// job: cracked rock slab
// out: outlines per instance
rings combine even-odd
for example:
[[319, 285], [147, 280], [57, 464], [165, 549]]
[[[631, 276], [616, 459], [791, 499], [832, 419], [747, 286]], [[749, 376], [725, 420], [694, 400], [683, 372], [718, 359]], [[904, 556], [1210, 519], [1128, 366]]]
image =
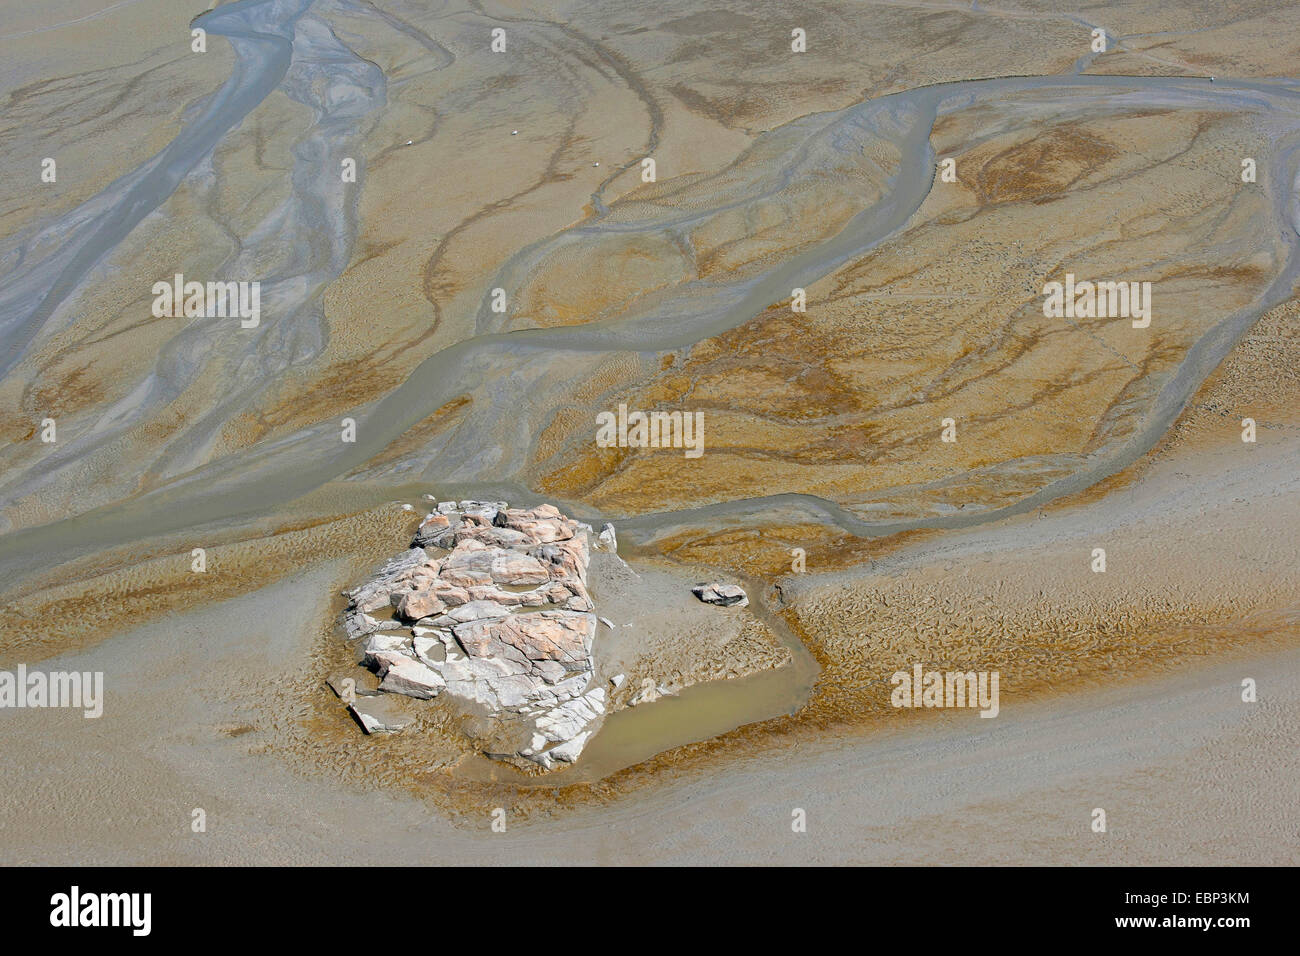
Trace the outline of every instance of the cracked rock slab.
[[[587, 587], [591, 527], [569, 519], [551, 505], [512, 510], [505, 502], [462, 501], [456, 507], [445, 501], [422, 520], [410, 551], [387, 562], [371, 580], [350, 592], [344, 623], [350, 637], [363, 637], [361, 662], [380, 678], [379, 697], [399, 696], [422, 701], [442, 696], [485, 711], [493, 739], [482, 743], [483, 752], [498, 758], [532, 762], [548, 770], [576, 760], [606, 713], [606, 689], [596, 678], [592, 654], [598, 623]], [[367, 699], [354, 710], [367, 732], [391, 732], [394, 724]], [[368, 614], [389, 604], [399, 620], [382, 622]], [[612, 545], [613, 526], [605, 526], [602, 547]]]

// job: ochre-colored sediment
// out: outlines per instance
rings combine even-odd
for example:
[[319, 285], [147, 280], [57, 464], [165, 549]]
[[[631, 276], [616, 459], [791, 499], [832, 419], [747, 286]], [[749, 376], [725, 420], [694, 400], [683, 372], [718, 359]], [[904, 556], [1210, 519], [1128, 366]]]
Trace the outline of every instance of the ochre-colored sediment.
[[[125, 554], [100, 555], [97, 561], [73, 562], [35, 580], [3, 606], [0, 668], [90, 647], [148, 620], [221, 601], [262, 588], [284, 577], [300, 573], [325, 560], [342, 560], [359, 569], [392, 550], [391, 543], [409, 534], [412, 516], [392, 504], [356, 514], [289, 524], [271, 530], [220, 535], [216, 541], [203, 540], [176, 550], [140, 557], [137, 549], [129, 549], [135, 559], [128, 562]], [[193, 571], [192, 547], [205, 548], [205, 571]], [[111, 562], [112, 570], [99, 570], [97, 565]], [[324, 595], [321, 599], [333, 601], [335, 595]]]
[[[1239, 189], [1218, 158], [1225, 141], [1249, 142], [1249, 123], [1227, 114], [1140, 111], [1037, 129], [1006, 107], [994, 113], [1013, 128], [963, 152], [958, 145], [974, 132], [958, 113], [935, 140], [938, 154], [953, 153], [961, 179], [956, 185], [937, 183], [908, 229], [810, 288], [807, 314], [795, 314], [783, 302], [736, 329], [665, 357], [659, 373], [593, 394], [590, 387], [536, 445], [535, 484], [549, 494], [592, 501], [608, 511], [636, 514], [781, 492], [811, 493], [850, 506], [877, 506], [860, 512], [875, 518], [933, 515], [941, 508], [992, 508], [1013, 503], [1077, 467], [1077, 460], [1131, 434], [1162, 383], [1208, 327], [1262, 294], [1282, 253], [1276, 241], [1251, 229], [1251, 218], [1265, 209], [1264, 193]], [[1042, 313], [1042, 284], [1068, 270], [1082, 278], [1145, 277], [1154, 287], [1151, 327], [1137, 330], [1123, 318], [1048, 319]], [[600, 449], [591, 441], [596, 413], [623, 403], [629, 408], [703, 411], [706, 455], [685, 462], [679, 449]], [[1186, 184], [1173, 191], [1164, 184], [1172, 161], [1196, 180], [1194, 205]], [[954, 419], [958, 441], [941, 442], [942, 420]], [[1043, 161], [1045, 142], [1058, 159]]]

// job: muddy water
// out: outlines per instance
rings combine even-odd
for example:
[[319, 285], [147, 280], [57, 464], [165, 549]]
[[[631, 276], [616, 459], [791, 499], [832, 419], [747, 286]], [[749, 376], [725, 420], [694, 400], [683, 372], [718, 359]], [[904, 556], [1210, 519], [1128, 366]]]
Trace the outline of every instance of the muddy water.
[[[485, 758], [467, 762], [457, 769], [457, 775], [468, 779], [507, 782], [522, 786], [550, 788], [595, 781], [677, 747], [713, 738], [749, 724], [796, 712], [808, 701], [820, 668], [810, 653], [779, 617], [762, 604], [762, 582], [746, 579], [742, 583], [751, 597], [750, 611], [771, 629], [792, 657], [788, 664], [738, 678], [711, 681], [686, 687], [680, 692], [610, 714], [584, 749], [576, 765], [541, 776], [528, 776], [504, 764]], [[600, 595], [593, 592], [597, 614], [601, 614]], [[606, 630], [598, 629], [597, 641]]]
[[797, 712], [808, 700], [819, 669], [805, 647], [782, 631], [783, 643], [792, 651], [793, 663], [733, 680], [714, 681], [689, 687], [678, 694], [615, 713], [608, 718], [584, 750], [581, 760], [572, 769], [555, 774], [543, 783], [561, 785], [572, 782], [597, 780], [678, 746], [715, 737], [749, 724]]
[[796, 712], [808, 700], [816, 675], [816, 666], [805, 649], [800, 648], [793, 664], [740, 678], [693, 685], [676, 694], [614, 713], [605, 720], [574, 766], [541, 776], [528, 776], [507, 765], [483, 757], [457, 769], [456, 775], [468, 779], [504, 782], [530, 787], [549, 788], [596, 781], [679, 746], [709, 739], [753, 723]]

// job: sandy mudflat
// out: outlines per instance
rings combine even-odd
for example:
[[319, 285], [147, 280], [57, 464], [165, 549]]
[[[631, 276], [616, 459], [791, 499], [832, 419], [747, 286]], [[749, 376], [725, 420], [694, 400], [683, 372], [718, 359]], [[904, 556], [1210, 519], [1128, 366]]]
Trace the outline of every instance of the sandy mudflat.
[[[1294, 864], [1297, 751], [1283, 744], [1300, 718], [1300, 653], [1246, 654], [1170, 678], [1020, 706], [1009, 704], [993, 722], [973, 715], [859, 737], [807, 742], [727, 763], [724, 773], [689, 773], [617, 801], [492, 833], [487, 812], [451, 823], [433, 807], [409, 794], [306, 779], [259, 752], [257, 725], [265, 713], [222, 700], [232, 681], [247, 681], [247, 668], [303, 647], [258, 623], [290, 590], [323, 584], [324, 574], [269, 590], [257, 601], [214, 608], [60, 661], [61, 666], [105, 669], [111, 695], [103, 718], [10, 712], [3, 715], [7, 775], [2, 829], [5, 863], [688, 863], [1121, 863]], [[217, 617], [239, 624], [249, 636], [236, 657], [203, 637]], [[207, 694], [194, 695], [192, 675], [177, 672], [179, 660], [203, 667], [215, 683]], [[1248, 675], [1259, 680], [1259, 703], [1242, 704], [1238, 685]], [[1108, 811], [1109, 833], [1093, 834], [1088, 827], [1095, 806]], [[188, 831], [194, 807], [207, 810], [208, 833]], [[808, 833], [789, 831], [794, 807], [808, 811]]]
[[[940, 547], [900, 553], [872, 578], [843, 572], [815, 587], [878, 589], [880, 576], [963, 603], [963, 593], [993, 580], [1005, 608], [1046, 614], [1053, 579], [1066, 594], [1079, 582], [1050, 557], [1078, 563], [1072, 536], [1126, 532], [1126, 551], [1143, 571], [1108, 570], [1118, 581], [1071, 609], [1072, 627], [1086, 629], [1099, 604], [1108, 624], [1173, 594], [1193, 607], [1168, 606], [1139, 632], [1109, 633], [1132, 647], [1058, 645], [1049, 659], [1027, 646], [943, 641], [903, 657], [1002, 670], [1000, 716], [890, 711], [883, 679], [898, 662], [878, 644], [880, 624], [844, 618], [833, 634], [842, 640], [866, 631], [852, 651], [858, 667], [846, 671], [822, 639], [812, 643], [830, 673], [797, 715], [725, 735], [711, 749], [684, 748], [594, 786], [456, 774], [456, 749], [443, 751], [444, 769], [432, 769], [436, 745], [362, 736], [316, 679], [321, 652], [340, 644], [327, 606], [312, 608], [311, 595], [333, 590], [350, 572], [340, 563], [110, 639], [85, 652], [46, 661], [50, 669], [104, 670], [110, 697], [99, 721], [52, 712], [5, 711], [4, 755], [11, 772], [4, 831], [7, 859], [40, 861], [221, 862], [446, 862], [958, 862], [1294, 863], [1295, 748], [1289, 746], [1300, 706], [1296, 613], [1294, 508], [1294, 454], [1252, 449], [1249, 465], [1230, 464], [1231, 445], [1191, 474], [1177, 456], [1158, 462], [1129, 492], [1012, 526], [964, 533]], [[1201, 561], [1187, 570], [1204, 579], [1197, 588], [1171, 581], [1178, 568], [1152, 561], [1143, 551], [1175, 538], [1185, 539]], [[1236, 618], [1178, 628], [1216, 595], [1235, 608]], [[1257, 586], [1226, 594], [1210, 585], [1246, 579], [1264, 586], [1270, 602], [1249, 601]], [[1224, 505], [1209, 492], [1234, 492], [1234, 482], [1254, 497], [1255, 509]], [[490, 833], [488, 813], [506, 806], [515, 824], [505, 835]], [[199, 837], [185, 829], [193, 806], [208, 811], [209, 832]], [[798, 806], [810, 814], [807, 834], [789, 832], [790, 813]], [[1088, 830], [1094, 807], [1107, 810], [1110, 833]], [[1240, 701], [1241, 680], [1258, 681], [1259, 702]], [[827, 598], [795, 605], [833, 613], [842, 604]], [[1012, 624], [1005, 631], [1021, 643], [1032, 629]], [[1269, 516], [1267, 534], [1251, 516]]]

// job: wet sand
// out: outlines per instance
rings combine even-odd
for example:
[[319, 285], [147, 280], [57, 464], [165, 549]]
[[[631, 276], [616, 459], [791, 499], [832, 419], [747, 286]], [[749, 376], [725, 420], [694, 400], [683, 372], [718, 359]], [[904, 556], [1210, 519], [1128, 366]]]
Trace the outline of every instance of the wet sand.
[[[1299, 793], [1295, 749], [1283, 745], [1300, 717], [1300, 651], [1245, 655], [1161, 680], [1006, 708], [995, 722], [969, 713], [869, 735], [806, 741], [726, 763], [725, 772], [697, 771], [664, 780], [630, 798], [490, 831], [490, 808], [454, 822], [409, 792], [351, 786], [302, 775], [260, 752], [262, 710], [254, 698], [239, 706], [223, 701], [222, 683], [247, 681], [253, 663], [271, 666], [303, 645], [263, 623], [285, 591], [271, 588], [258, 600], [192, 615], [60, 664], [105, 670], [112, 697], [98, 722], [66, 714], [5, 713], [4, 862], [225, 864], [668, 863], [975, 863], [1274, 864], [1295, 862], [1289, 820]], [[204, 630], [234, 615], [250, 638], [233, 652], [216, 647]], [[203, 666], [213, 684], [210, 694], [197, 696], [182, 663]], [[1243, 676], [1259, 679], [1259, 703], [1239, 701]], [[1107, 809], [1109, 833], [1090, 832], [1091, 810]], [[808, 812], [808, 833], [790, 832], [792, 809]], [[190, 833], [191, 811], [207, 811], [207, 833]], [[306, 589], [326, 582], [321, 574], [295, 583]]]
[[[458, 773], [454, 748], [438, 770], [433, 739], [363, 738], [320, 682], [320, 655], [340, 646], [329, 607], [311, 601], [351, 573], [339, 563], [106, 640], [89, 651], [47, 661], [48, 668], [103, 669], [109, 691], [104, 717], [94, 721], [64, 713], [4, 711], [6, 763], [13, 768], [4, 836], [14, 860], [85, 861], [88, 845], [96, 862], [329, 862], [336, 853], [353, 862], [978, 862], [993, 848], [995, 862], [1289, 862], [1293, 852], [1277, 831], [1294, 796], [1291, 737], [1296, 716], [1300, 593], [1297, 577], [1294, 447], [1241, 450], [1223, 445], [1200, 462], [1171, 452], [1121, 495], [952, 537], [942, 546], [899, 552], [875, 571], [918, 594], [949, 581], [948, 601], [964, 607], [963, 590], [996, 581], [1002, 606], [1042, 609], [1044, 588], [1092, 592], [1068, 617], [1074, 627], [1087, 626], [1089, 602], [1098, 601], [1113, 625], [1163, 595], [1192, 605], [1159, 611], [1173, 640], [1161, 648], [1159, 625], [1146, 623], [1110, 648], [1057, 643], [1044, 659], [1024, 646], [1025, 627], [1009, 625], [1016, 653], [962, 639], [951, 646], [963, 668], [992, 663], [1004, 674], [1000, 717], [891, 711], [885, 678], [895, 664], [869, 641], [849, 649], [876, 677], [853, 686], [835, 661], [796, 715], [752, 725], [592, 782], [490, 780]], [[1128, 535], [1105, 587], [1061, 569], [1086, 558], [1090, 539], [1119, 529]], [[686, 708], [689, 691], [653, 718], [655, 732], [681, 732], [688, 713], [700, 734], [712, 732], [709, 713]], [[859, 572], [809, 578], [810, 589], [879, 588]], [[1198, 563], [1154, 562], [1143, 551], [1184, 540]], [[1214, 597], [1227, 598], [1232, 616], [1178, 633]], [[606, 751], [625, 757], [644, 737], [613, 723]], [[792, 596], [799, 614], [836, 613], [837, 600], [803, 601]], [[1107, 808], [1112, 831], [1103, 837], [1087, 829], [1093, 806]], [[197, 805], [209, 813], [209, 833], [189, 834], [186, 814]], [[513, 827], [504, 835], [489, 831], [489, 813], [505, 806]], [[789, 832], [794, 807], [809, 811], [809, 833]], [[1242, 678], [1259, 681], [1259, 703], [1241, 703]], [[850, 685], [866, 691], [846, 714], [842, 691]], [[862, 625], [846, 618], [831, 633], [840, 641]], [[1218, 839], [1228, 813], [1232, 846]], [[661, 704], [624, 711], [629, 721]], [[1123, 568], [1125, 554], [1144, 570]]]

